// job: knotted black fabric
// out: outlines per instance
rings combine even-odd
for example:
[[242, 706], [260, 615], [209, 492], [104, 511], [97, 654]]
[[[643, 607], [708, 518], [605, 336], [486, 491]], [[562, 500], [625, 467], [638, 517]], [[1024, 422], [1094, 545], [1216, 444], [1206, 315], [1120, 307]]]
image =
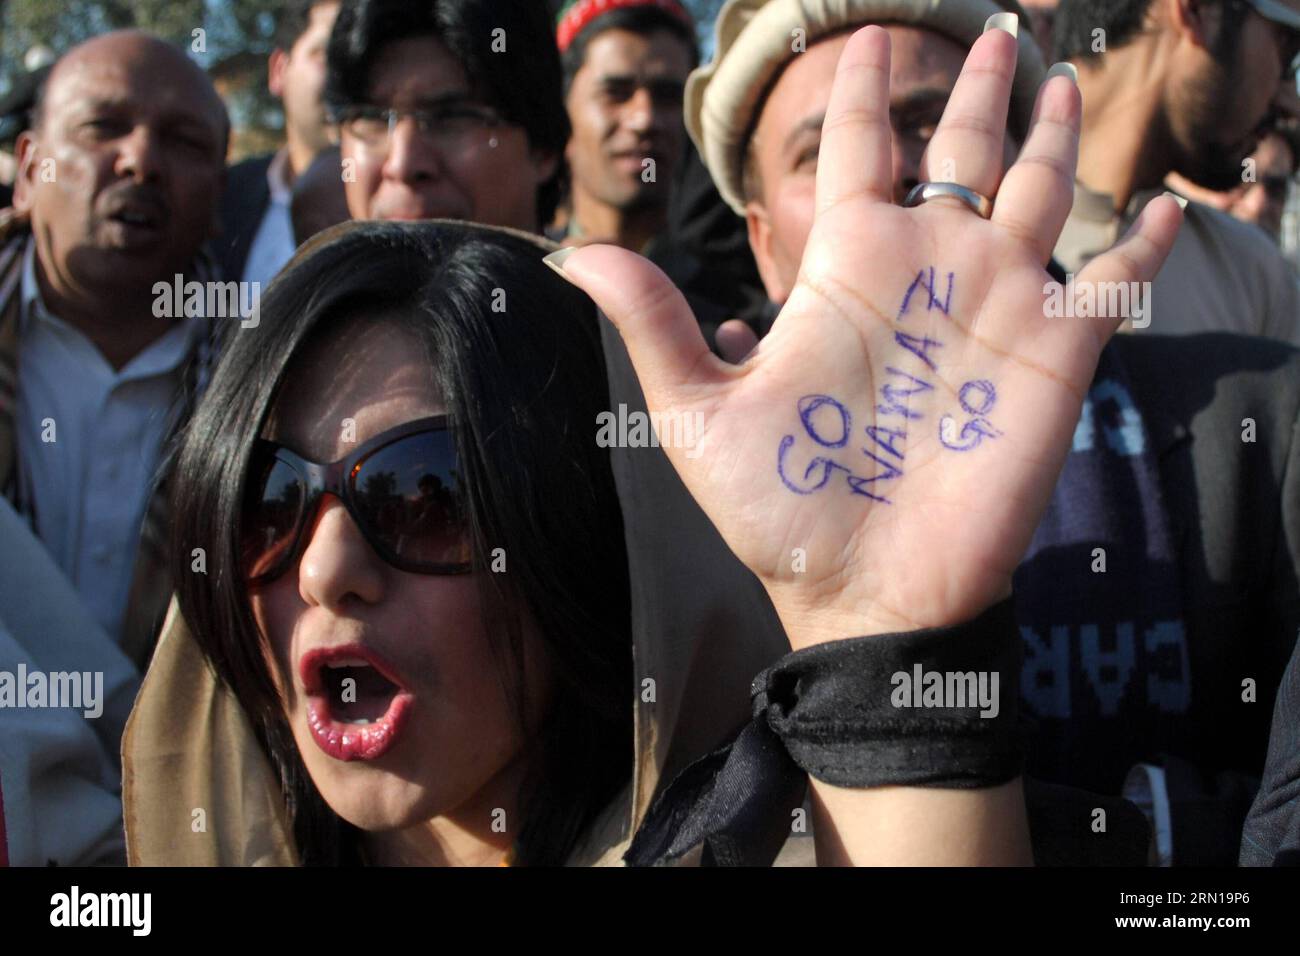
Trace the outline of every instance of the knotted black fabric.
[[757, 677], [751, 690], [755, 719], [764, 717], [798, 767], [817, 779], [843, 788], [895, 785], [972, 788], [993, 786], [1017, 777], [1022, 765], [1022, 745], [1017, 725], [1021, 646], [1009, 598], [964, 625], [823, 643], [789, 655]]
[[1017, 722], [1021, 645], [1009, 598], [962, 625], [830, 642], [792, 653], [756, 677], [752, 687], [754, 718], [729, 745], [692, 764], [677, 777], [650, 810], [624, 858], [631, 866], [673, 862], [701, 843], [704, 863], [728, 866], [770, 866], [789, 834], [793, 810], [802, 804], [808, 774], [832, 785], [851, 787], [894, 785], [964, 788], [991, 787], [1013, 779], [1021, 773], [1023, 746]]

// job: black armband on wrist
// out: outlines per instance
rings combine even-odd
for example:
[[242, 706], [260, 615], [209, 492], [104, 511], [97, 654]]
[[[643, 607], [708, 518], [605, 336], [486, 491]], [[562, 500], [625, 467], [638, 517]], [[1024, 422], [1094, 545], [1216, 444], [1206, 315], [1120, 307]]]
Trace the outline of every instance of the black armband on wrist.
[[1018, 691], [1021, 645], [1009, 598], [963, 625], [906, 633], [856, 638], [815, 646], [789, 655], [759, 675], [752, 685], [754, 717], [730, 743], [683, 769], [650, 809], [624, 858], [631, 865], [651, 865], [674, 861], [702, 843], [704, 862], [723, 866], [771, 864], [790, 834], [791, 809], [802, 805], [809, 775], [834, 785], [857, 787], [896, 785], [975, 789], [1005, 783], [1020, 774], [1024, 748], [1018, 725]]
[[955, 626], [829, 642], [792, 653], [756, 677], [752, 689], [754, 717], [765, 720], [797, 765], [818, 780], [846, 788], [890, 785], [977, 788], [1004, 783], [1021, 774], [1024, 747], [1018, 722], [1019, 686], [1022, 645], [1008, 598], [967, 623]]

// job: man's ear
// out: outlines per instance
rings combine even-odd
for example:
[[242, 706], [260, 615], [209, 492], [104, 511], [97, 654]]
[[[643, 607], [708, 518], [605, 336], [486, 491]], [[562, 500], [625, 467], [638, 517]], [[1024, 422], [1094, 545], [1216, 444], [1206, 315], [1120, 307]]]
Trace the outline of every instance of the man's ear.
[[30, 212], [33, 198], [32, 194], [33, 184], [38, 173], [36, 137], [29, 129], [21, 133], [16, 141], [15, 149], [17, 165], [17, 172], [14, 183], [13, 207], [21, 212]]
[[745, 206], [745, 216], [749, 242], [760, 276], [769, 299], [779, 305], [784, 303], [792, 291], [784, 285], [772, 251], [773, 231], [766, 209], [757, 201], [751, 200]]
[[269, 92], [278, 99], [282, 98], [284, 89], [284, 75], [287, 68], [289, 57], [284, 50], [277, 48], [272, 51], [268, 60], [268, 80], [267, 84]]
[[548, 181], [555, 175], [561, 161], [560, 154], [531, 149], [530, 153], [536, 176], [536, 183], [539, 185]]
[[1164, 12], [1175, 33], [1188, 38], [1198, 47], [1208, 48], [1212, 36], [1222, 29], [1226, 5], [1222, 3], [1211, 5], [1202, 0], [1160, 0], [1164, 5]]

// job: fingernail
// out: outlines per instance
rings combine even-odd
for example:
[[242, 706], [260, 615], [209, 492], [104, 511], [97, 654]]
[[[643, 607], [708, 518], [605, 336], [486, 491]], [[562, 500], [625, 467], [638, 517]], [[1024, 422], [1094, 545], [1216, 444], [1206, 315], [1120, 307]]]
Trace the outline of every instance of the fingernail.
[[1010, 33], [1013, 37], [1018, 35], [1018, 19], [1015, 13], [1008, 12], [1002, 12], [990, 16], [986, 21], [983, 32], [988, 32], [995, 29], [1000, 29]]
[[1054, 63], [1047, 72], [1045, 81], [1057, 76], [1064, 76], [1070, 79], [1076, 86], [1078, 81], [1078, 72], [1076, 67], [1071, 63], [1067, 61]]
[[1186, 209], [1188, 203], [1188, 199], [1169, 191], [1165, 191], [1164, 195], [1171, 197], [1177, 202], [1182, 209]]
[[564, 271], [564, 263], [577, 247], [566, 247], [560, 249], [545, 256], [542, 261], [558, 274], [567, 280], [569, 278]]

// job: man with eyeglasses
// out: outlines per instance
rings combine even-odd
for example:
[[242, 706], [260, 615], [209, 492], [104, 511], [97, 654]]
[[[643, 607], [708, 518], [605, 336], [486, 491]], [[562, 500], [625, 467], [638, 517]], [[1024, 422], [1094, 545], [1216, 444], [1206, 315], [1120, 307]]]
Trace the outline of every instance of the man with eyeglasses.
[[[1074, 207], [1054, 253], [1068, 273], [1075, 273], [1139, 215], [1148, 200], [1161, 193], [1165, 177], [1174, 172], [1206, 189], [1223, 190], [1239, 185], [1250, 167], [1245, 161], [1281, 117], [1296, 113], [1295, 63], [1300, 47], [1300, 0], [1063, 0], [1056, 13], [1056, 55], [1075, 64], [1085, 105]], [[1300, 343], [1300, 297], [1292, 270], [1265, 235], [1217, 210], [1192, 202], [1170, 258], [1152, 286], [1147, 331], [1158, 334], [1233, 331]]]
[[1250, 158], [1252, 164], [1243, 175], [1244, 181], [1226, 192], [1202, 189], [1178, 174], [1171, 174], [1166, 180], [1167, 186], [1179, 194], [1227, 213], [1237, 219], [1259, 226], [1276, 242], [1280, 241], [1283, 215], [1295, 172], [1300, 164], [1300, 124], [1287, 119], [1264, 136]]
[[551, 219], [559, 198], [563, 150], [570, 130], [559, 93], [559, 63], [545, 3], [489, 3], [482, 0], [439, 0], [414, 4], [404, 0], [347, 0], [341, 7], [327, 48], [326, 102], [340, 126], [342, 173], [349, 211], [353, 218], [400, 220], [453, 218], [538, 232]]
[[566, 152], [572, 179], [565, 242], [603, 240], [645, 253], [652, 241], [666, 230], [671, 185], [686, 143], [681, 101], [686, 78], [696, 61], [693, 21], [677, 0], [570, 0], [559, 13], [557, 35], [564, 71], [566, 105], [573, 129]]
[[1254, 181], [1246, 183], [1234, 193], [1228, 212], [1238, 219], [1258, 225], [1276, 241], [1280, 239], [1283, 215], [1293, 178], [1300, 160], [1297, 150], [1297, 130], [1293, 124], [1287, 124], [1270, 133], [1263, 139], [1253, 155], [1256, 164]]

